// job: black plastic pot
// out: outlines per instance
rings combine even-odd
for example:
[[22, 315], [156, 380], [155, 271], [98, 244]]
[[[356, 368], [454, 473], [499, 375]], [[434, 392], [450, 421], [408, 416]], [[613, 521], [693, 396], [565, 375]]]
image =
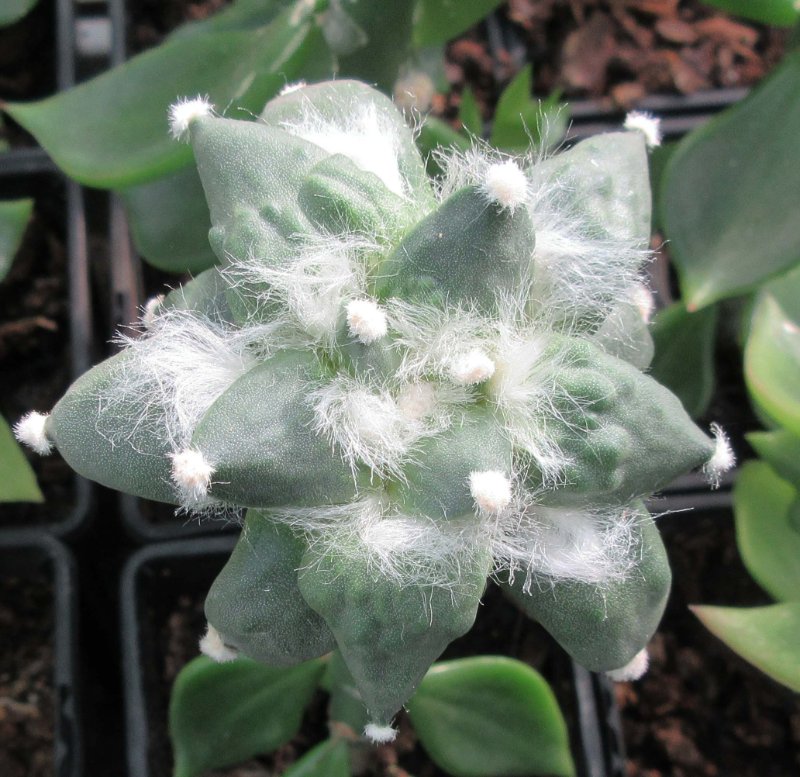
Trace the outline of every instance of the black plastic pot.
[[[169, 619], [188, 625], [192, 635], [191, 649], [182, 658], [187, 660], [197, 654], [196, 641], [203, 631], [202, 601], [212, 581], [225, 562], [234, 544], [232, 537], [194, 539], [150, 545], [139, 550], [129, 559], [123, 574], [121, 589], [122, 630], [127, 736], [127, 772], [133, 777], [166, 777], [169, 773], [171, 757], [167, 735], [167, 709], [170, 683], [164, 681], [164, 672], [173, 673], [178, 669], [165, 660]], [[550, 679], [568, 722], [578, 774], [582, 777], [624, 777], [619, 728], [613, 718], [614, 712], [607, 681], [572, 664], [553, 642], [551, 653], [557, 657], [546, 659], [554, 674]], [[513, 619], [525, 620], [495, 590], [491, 606], [507, 607]], [[454, 649], [459, 656], [470, 643], [467, 634]], [[497, 645], [498, 652], [506, 652], [507, 645]], [[543, 631], [542, 639], [550, 639]]]
[[[41, 532], [7, 530], [0, 533], [0, 566], [3, 581], [13, 580], [45, 586], [51, 593], [50, 603], [52, 626], [52, 694], [54, 738], [53, 743], [53, 777], [83, 777], [82, 746], [82, 732], [80, 722], [76, 654], [78, 646], [77, 633], [76, 572], [74, 560], [65, 546], [53, 537]], [[11, 649], [14, 645], [8, 644], [4, 650]]]

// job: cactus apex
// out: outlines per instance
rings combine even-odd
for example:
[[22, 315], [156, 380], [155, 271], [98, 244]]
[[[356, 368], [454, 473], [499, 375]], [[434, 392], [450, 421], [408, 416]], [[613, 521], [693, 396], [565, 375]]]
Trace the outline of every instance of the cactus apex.
[[53, 444], [46, 434], [46, 423], [49, 415], [32, 411], [23, 416], [15, 425], [13, 429], [16, 439], [27, 446], [40, 455], [47, 455], [52, 452]]
[[475, 349], [456, 357], [451, 363], [449, 371], [450, 376], [458, 385], [474, 385], [484, 382], [493, 376], [496, 368], [495, 362], [485, 353], [479, 349]]
[[723, 429], [717, 423], [712, 423], [710, 428], [716, 442], [714, 452], [710, 459], [703, 466], [703, 472], [712, 488], [718, 488], [720, 484], [721, 475], [731, 469], [736, 464], [736, 459], [728, 438]]
[[346, 309], [348, 327], [350, 335], [356, 338], [362, 343], [367, 345], [377, 341], [387, 334], [387, 321], [385, 313], [380, 308], [376, 302], [370, 299], [358, 299], [350, 302]]
[[209, 658], [218, 663], [225, 663], [237, 659], [239, 654], [237, 650], [225, 644], [219, 632], [210, 624], [208, 624], [206, 633], [201, 639], [199, 643], [199, 648], [201, 652]]
[[527, 196], [528, 181], [524, 173], [512, 159], [490, 165], [487, 169], [482, 187], [485, 195], [492, 202], [512, 212], [519, 206], [525, 203]]
[[649, 655], [646, 649], [641, 649], [628, 663], [621, 667], [613, 670], [607, 671], [606, 674], [613, 682], [622, 682], [638, 680], [646, 673], [649, 665]]
[[660, 145], [662, 138], [660, 126], [660, 120], [651, 114], [644, 112], [634, 111], [627, 114], [623, 125], [625, 129], [633, 131], [640, 131], [644, 136], [647, 147], [651, 149]]
[[201, 117], [211, 115], [213, 111], [213, 106], [207, 97], [198, 96], [194, 98], [181, 98], [169, 107], [168, 114], [170, 133], [175, 140], [187, 140], [189, 127], [193, 121]]
[[501, 471], [476, 471], [471, 473], [469, 477], [470, 491], [477, 506], [482, 512], [494, 514], [499, 513], [508, 506], [512, 498], [512, 488], [510, 479]]
[[363, 732], [365, 737], [375, 744], [385, 744], [394, 741], [398, 733], [396, 729], [389, 725], [380, 725], [373, 723], [368, 723], [365, 727]]
[[172, 479], [184, 498], [192, 504], [202, 502], [207, 496], [211, 483], [211, 479], [214, 469], [201, 452], [191, 449], [186, 449], [177, 453], [169, 454], [172, 461]]

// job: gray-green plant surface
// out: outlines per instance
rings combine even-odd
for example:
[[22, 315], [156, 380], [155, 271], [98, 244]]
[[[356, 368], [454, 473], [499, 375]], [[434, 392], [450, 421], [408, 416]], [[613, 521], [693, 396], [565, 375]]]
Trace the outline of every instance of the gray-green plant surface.
[[23, 437], [42, 448], [51, 443], [78, 472], [105, 485], [203, 515], [247, 509], [241, 540], [207, 596], [205, 652], [221, 662], [245, 655], [275, 667], [288, 667], [338, 650], [367, 710], [366, 734], [376, 742], [393, 739], [392, 719], [448, 644], [471, 628], [488, 577], [494, 577], [513, 600], [588, 668], [627, 678], [644, 670], [646, 645], [661, 616], [671, 580], [663, 544], [641, 500], [689, 468], [704, 467], [713, 481], [733, 460], [722, 433], [709, 437], [695, 426], [675, 397], [645, 373], [653, 349], [642, 311], [640, 273], [647, 259], [651, 216], [644, 121], [630, 123], [633, 129], [591, 138], [554, 157], [511, 158], [478, 146], [440, 160], [445, 176], [432, 183], [402, 116], [385, 96], [358, 82], [341, 81], [289, 88], [266, 105], [257, 122], [225, 119], [203, 99], [182, 100], [171, 108], [172, 135], [190, 143], [211, 212], [210, 244], [221, 263], [145, 309], [140, 336], [122, 338], [125, 348], [78, 380], [48, 416], [28, 416]]

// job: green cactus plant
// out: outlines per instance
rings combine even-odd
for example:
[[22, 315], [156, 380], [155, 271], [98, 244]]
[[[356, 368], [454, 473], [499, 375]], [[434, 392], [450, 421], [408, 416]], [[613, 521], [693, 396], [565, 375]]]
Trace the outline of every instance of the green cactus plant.
[[379, 743], [394, 738], [393, 719], [447, 643], [470, 630], [488, 575], [588, 668], [626, 678], [644, 670], [645, 648], [663, 609], [671, 577], [662, 544], [641, 499], [689, 468], [704, 467], [712, 482], [733, 460], [722, 431], [709, 438], [695, 426], [675, 398], [644, 373], [653, 346], [637, 304], [649, 241], [650, 201], [646, 149], [654, 125], [635, 116], [628, 130], [595, 137], [551, 158], [511, 158], [480, 146], [439, 160], [445, 177], [432, 183], [401, 114], [388, 99], [363, 84], [344, 80], [288, 89], [268, 104], [256, 122], [224, 119], [202, 98], [180, 101], [170, 111], [172, 134], [191, 143], [211, 214], [210, 242], [221, 264], [146, 307], [141, 336], [123, 338], [125, 348], [78, 380], [48, 416], [32, 414], [17, 429], [41, 451], [53, 445], [78, 472], [107, 486], [203, 514], [248, 509], [239, 544], [208, 595], [204, 653], [223, 661], [241, 654], [278, 666], [292, 665], [337, 648], [352, 675], [368, 713], [367, 736]]

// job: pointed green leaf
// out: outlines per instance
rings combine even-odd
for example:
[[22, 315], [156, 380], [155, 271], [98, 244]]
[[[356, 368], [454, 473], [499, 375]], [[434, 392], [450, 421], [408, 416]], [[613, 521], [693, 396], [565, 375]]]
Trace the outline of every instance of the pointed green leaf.
[[35, 475], [25, 455], [14, 438], [13, 434], [6, 421], [0, 416], [0, 502], [43, 502], [44, 498], [37, 484]]
[[135, 247], [148, 263], [165, 271], [179, 273], [188, 272], [197, 273], [217, 263], [218, 259], [210, 247], [208, 235], [211, 226], [208, 207], [203, 189], [195, 166], [190, 164], [177, 171], [150, 182], [122, 190], [121, 194], [125, 203]]
[[18, 251], [33, 210], [33, 200], [28, 199], [0, 202], [0, 282], [5, 277], [10, 269], [15, 255]]
[[304, 709], [309, 702], [323, 672], [324, 664], [321, 660], [310, 661], [289, 669], [275, 669], [244, 658], [220, 665], [201, 655], [185, 666], [177, 677], [172, 690], [169, 714], [170, 733], [175, 757], [174, 777], [192, 777], [210, 769], [231, 765], [256, 755], [270, 752], [293, 737], [299, 728]]
[[771, 596], [780, 601], [800, 600], [800, 530], [792, 523], [794, 505], [798, 497], [798, 491], [781, 478], [764, 462], [749, 462], [743, 467], [735, 485], [733, 494], [736, 525], [737, 543], [743, 562], [752, 576]]
[[688, 313], [683, 303], [675, 303], [669, 307], [659, 312], [655, 318], [652, 329], [655, 351], [650, 373], [653, 378], [668, 388], [680, 399], [690, 416], [696, 418], [703, 414], [710, 402], [714, 386], [714, 347], [718, 313], [717, 306], [710, 306], [695, 313]]
[[500, 4], [502, 0], [420, 0], [417, 4], [413, 35], [414, 46], [419, 47], [440, 44], [453, 39], [488, 15]]
[[575, 771], [570, 753], [566, 725], [551, 689], [537, 672], [522, 662], [503, 657], [485, 656], [438, 663], [429, 670], [407, 707], [416, 732], [425, 749], [440, 768], [457, 777], [501, 777], [505, 775], [573, 775]]
[[254, 30], [222, 32], [171, 41], [134, 58], [118, 68], [67, 91], [35, 103], [10, 103], [4, 108], [33, 135], [67, 174], [83, 183], [97, 187], [120, 188], [153, 179], [181, 168], [191, 157], [191, 149], [168, 136], [167, 109], [178, 97], [205, 94], [221, 110], [230, 110], [231, 104], [246, 111], [259, 111], [265, 102], [288, 81], [307, 71], [320, 52], [320, 37], [307, 20], [295, 20], [289, 9], [268, 26]]
[[800, 102], [796, 99], [800, 86], [800, 51], [787, 56], [781, 65], [746, 99], [685, 138], [670, 159], [664, 177], [660, 198], [661, 218], [681, 280], [683, 296], [689, 310], [695, 310], [714, 301], [746, 291], [768, 277], [784, 270], [800, 260], [800, 222], [790, 204], [800, 200], [800, 150], [796, 141], [800, 131]]
[[328, 739], [313, 748], [283, 772], [283, 777], [350, 777], [351, 773], [350, 768], [348, 744], [344, 739]]
[[744, 366], [747, 385], [754, 401], [760, 410], [770, 419], [785, 427], [795, 435], [800, 435], [800, 305], [785, 294], [800, 292], [800, 268], [781, 278], [782, 292], [777, 292], [773, 283], [759, 296], [752, 318], [752, 324], [745, 350]]
[[784, 429], [770, 432], [754, 432], [747, 435], [747, 439], [761, 458], [765, 460], [780, 477], [793, 485], [796, 489], [800, 490], [800, 438]]
[[731, 14], [766, 24], [781, 26], [792, 26], [800, 17], [800, 11], [796, 0], [759, 0], [755, 2], [751, 0], [704, 0], [705, 4], [717, 7]]
[[483, 133], [483, 121], [478, 104], [472, 91], [469, 87], [465, 87], [461, 97], [461, 103], [459, 111], [459, 119], [463, 127], [467, 132], [476, 137], [481, 137]]
[[567, 109], [561, 104], [556, 93], [543, 101], [532, 98], [532, 67], [528, 64], [511, 82], [500, 95], [492, 127], [491, 144], [507, 151], [526, 151], [532, 145], [550, 149], [563, 139], [567, 127], [569, 116]]
[[769, 676], [796, 692], [800, 693], [800, 600], [753, 608], [735, 608], [700, 605], [691, 608], [709, 630], [722, 640], [739, 655]]

